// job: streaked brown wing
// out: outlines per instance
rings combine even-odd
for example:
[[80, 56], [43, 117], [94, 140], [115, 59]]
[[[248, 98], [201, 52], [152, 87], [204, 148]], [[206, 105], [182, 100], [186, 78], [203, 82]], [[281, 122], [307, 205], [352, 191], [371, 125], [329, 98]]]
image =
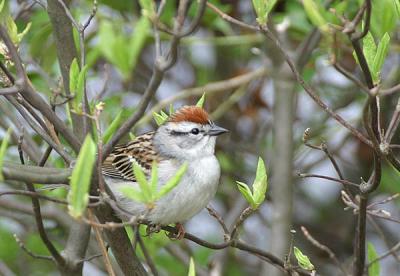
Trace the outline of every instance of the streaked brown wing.
[[102, 173], [106, 176], [123, 180], [136, 181], [133, 171], [133, 162], [135, 162], [141, 166], [147, 177], [151, 171], [151, 166], [153, 161], [159, 161], [152, 142], [152, 138], [155, 132], [149, 132], [135, 138], [134, 140], [124, 145], [117, 145], [108, 157], [107, 157], [102, 166]]

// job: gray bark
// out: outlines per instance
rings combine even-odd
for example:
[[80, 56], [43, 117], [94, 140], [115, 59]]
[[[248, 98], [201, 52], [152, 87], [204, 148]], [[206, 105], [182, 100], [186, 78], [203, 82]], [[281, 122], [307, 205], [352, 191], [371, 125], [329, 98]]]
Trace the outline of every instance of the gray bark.
[[[293, 167], [292, 163], [293, 157], [293, 131], [292, 127], [294, 118], [295, 84], [291, 76], [289, 66], [283, 65], [274, 79], [274, 93], [275, 97], [274, 102], [274, 151], [272, 163], [272, 177], [270, 193], [272, 201], [272, 214], [270, 244], [270, 252], [280, 258], [283, 258], [289, 252], [290, 240], [290, 231], [292, 220], [292, 212], [293, 182], [292, 175]], [[263, 274], [272, 276], [285, 275], [283, 271], [269, 265], [264, 267]]]

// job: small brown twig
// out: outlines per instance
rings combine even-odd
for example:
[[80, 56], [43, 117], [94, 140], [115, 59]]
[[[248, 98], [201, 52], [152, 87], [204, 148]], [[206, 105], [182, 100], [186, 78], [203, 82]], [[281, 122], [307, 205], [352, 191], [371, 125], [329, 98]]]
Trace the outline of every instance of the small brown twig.
[[314, 246], [328, 254], [329, 258], [331, 258], [340, 270], [342, 271], [343, 275], [349, 275], [348, 271], [346, 269], [343, 265], [338, 259], [335, 254], [330, 248], [325, 245], [322, 244], [314, 238], [304, 226], [301, 226], [301, 229], [303, 233], [307, 240], [311, 242]]
[[388, 127], [385, 134], [384, 139], [382, 143], [386, 144], [390, 144], [391, 141], [399, 125], [400, 121], [400, 97], [399, 97], [393, 114]]
[[357, 14], [352, 22], [353, 26], [357, 26], [361, 21], [364, 10], [366, 15], [364, 22], [364, 26], [363, 29], [361, 33], [356, 33], [352, 35], [353, 39], [358, 40], [359, 40], [365, 37], [369, 31], [370, 25], [371, 14], [372, 6], [371, 0], [366, 0], [364, 4], [359, 10]]
[[[94, 228], [96, 239], [101, 250], [105, 267], [109, 276], [114, 276], [116, 275], [112, 267], [110, 259], [108, 255], [107, 249], [106, 247], [100, 231], [99, 227], [94, 226], [93, 228]], [[88, 210], [88, 213], [89, 219], [93, 221], [94, 219], [94, 215], [93, 215], [91, 210]]]
[[210, 215], [211, 216], [215, 218], [222, 228], [224, 232], [224, 235], [230, 236], [230, 233], [227, 226], [226, 225], [220, 214], [210, 205], [209, 204], [206, 208], [208, 212]]
[[331, 181], [340, 183], [344, 185], [353, 186], [359, 188], [360, 185], [343, 179], [339, 179], [323, 175], [315, 174], [298, 173], [298, 176], [302, 178], [318, 178], [325, 179]]
[[8, 87], [0, 88], [0, 95], [14, 95], [18, 93], [20, 93], [20, 89], [16, 86], [15, 85]]
[[[35, 197], [31, 197], [32, 205], [32, 210], [33, 210], [36, 223], [39, 234], [39, 236], [54, 259], [58, 266], [63, 267], [65, 266], [66, 262], [64, 258], [58, 251], [47, 235], [43, 222], [43, 218], [41, 213], [41, 209], [39, 200]], [[25, 184], [28, 191], [33, 194], [37, 194], [34, 185], [30, 182], [26, 182]], [[25, 164], [22, 149], [19, 149], [21, 164], [23, 165]], [[22, 144], [22, 141], [19, 141], [18, 146], [20, 148]]]
[[207, 7], [214, 11], [217, 14], [223, 19], [226, 21], [239, 26], [246, 29], [255, 31], [259, 31], [258, 27], [248, 24], [245, 23], [230, 16], [219, 9], [216, 6], [209, 2], [207, 2]]
[[151, 257], [151, 256], [148, 251], [139, 232], [137, 231], [136, 233], [137, 241], [139, 245], [147, 263], [151, 271], [151, 272], [154, 276], [158, 276], [159, 274], [158, 272], [155, 264]]
[[255, 210], [253, 209], [250, 206], [244, 209], [236, 220], [236, 221], [232, 228], [230, 235], [231, 239], [235, 239], [238, 234], [238, 232], [237, 234], [239, 228], [243, 223]]
[[80, 219], [85, 223], [92, 226], [92, 227], [96, 227], [106, 229], [113, 230], [119, 228], [123, 228], [127, 226], [140, 224], [138, 223], [141, 221], [136, 217], [132, 217], [129, 221], [120, 223], [112, 222], [99, 223], [93, 220], [83, 217]]
[[[263, 260], [275, 265], [281, 269], [286, 270], [284, 267], [284, 262], [271, 253], [265, 251], [247, 244], [238, 240], [232, 240], [222, 243], [217, 244], [206, 241], [186, 232], [184, 238], [196, 243], [204, 247], [217, 250], [223, 249], [228, 247], [232, 247], [249, 253], [262, 258]], [[179, 230], [174, 227], [168, 226], [164, 226], [160, 227], [165, 231], [167, 231], [170, 233], [177, 234]], [[308, 272], [298, 268], [292, 268], [301, 275], [306, 275], [310, 276], [311, 274]]]
[[[51, 106], [45, 102], [43, 98], [35, 90], [32, 86], [27, 76], [19, 54], [8, 33], [4, 26], [0, 25], [0, 37], [3, 41], [7, 48], [12, 60], [13, 60], [16, 70], [17, 77], [15, 78], [13, 77], [9, 80], [20, 89], [22, 97], [28, 102], [36, 109], [39, 110], [42, 115], [51, 122], [51, 123], [60, 134], [62, 134], [65, 139], [71, 146], [75, 152], [79, 152], [79, 150], [81, 143], [73, 133], [64, 122], [65, 121], [61, 120], [51, 108]], [[6, 96], [8, 100], [12, 96]], [[3, 72], [5, 70], [2, 68]]]
[[15, 233], [13, 236], [20, 248], [33, 258], [46, 260], [50, 261], [54, 261], [54, 258], [51, 256], [39, 255], [34, 253], [25, 246], [25, 245], [19, 238]]
[[332, 64], [334, 68], [344, 76], [347, 78], [360, 88], [361, 90], [369, 95], [370, 94], [370, 90], [357, 78], [351, 73], [348, 71], [337, 62], [333, 62]]
[[57, 153], [64, 159], [67, 164], [71, 163], [73, 159], [67, 152], [65, 152], [63, 148], [55, 142], [30, 116], [25, 110], [22, 106], [21, 107], [15, 98], [10, 96], [6, 96], [7, 100], [16, 108], [21, 115], [32, 128], [35, 132], [39, 134]]
[[385, 89], [381, 89], [379, 94], [383, 96], [391, 95], [392, 94], [400, 91], [400, 84], [398, 84], [390, 88]]
[[[368, 219], [369, 223], [374, 227], [377, 233], [381, 238], [387, 247], [390, 248], [391, 246], [389, 241], [385, 235], [382, 228], [381, 227], [375, 220], [373, 217], [369, 215], [367, 219]], [[398, 254], [396, 252], [392, 252], [391, 256], [392, 255], [395, 261], [400, 262], [400, 258]]]
[[18, 190], [14, 190], [10, 191], [4, 191], [0, 192], [0, 197], [6, 195], [20, 195], [32, 197], [42, 199], [60, 204], [67, 205], [68, 203], [67, 201], [39, 194], [40, 193], [35, 192]]
[[374, 263], [379, 261], [394, 253], [396, 253], [399, 249], [400, 251], [400, 242], [399, 242], [389, 250], [375, 259], [369, 262], [366, 266], [366, 268], [370, 267]]
[[400, 193], [396, 193], [396, 194], [390, 196], [380, 201], [375, 202], [370, 204], [367, 208], [370, 209], [373, 207], [374, 207], [378, 205], [384, 204], [396, 199], [400, 196]]

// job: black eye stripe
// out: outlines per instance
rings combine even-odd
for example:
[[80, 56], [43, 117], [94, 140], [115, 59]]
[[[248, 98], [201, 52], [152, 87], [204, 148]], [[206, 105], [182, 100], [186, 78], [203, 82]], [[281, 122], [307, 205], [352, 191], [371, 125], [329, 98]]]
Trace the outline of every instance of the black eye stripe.
[[188, 135], [189, 133], [190, 132], [186, 132], [176, 131], [173, 130], [169, 133], [172, 135], [179, 136]]
[[[195, 134], [191, 132], [193, 131], [192, 130], [188, 132], [179, 131], [171, 130], [170, 133], [171, 135], [180, 136], [189, 135], [190, 133]], [[196, 135], [200, 133], [205, 133], [205, 131], [204, 130], [200, 130], [199, 128], [199, 132]]]

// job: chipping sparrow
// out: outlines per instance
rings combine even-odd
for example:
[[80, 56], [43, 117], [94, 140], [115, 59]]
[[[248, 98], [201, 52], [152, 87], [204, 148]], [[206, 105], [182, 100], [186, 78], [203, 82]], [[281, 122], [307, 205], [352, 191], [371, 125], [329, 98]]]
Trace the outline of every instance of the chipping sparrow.
[[[220, 166], [214, 154], [216, 137], [228, 131], [216, 125], [212, 122], [204, 109], [194, 106], [185, 106], [170, 116], [167, 122], [162, 125], [154, 132], [146, 133], [137, 137], [132, 141], [124, 145], [117, 146], [104, 162], [102, 167], [106, 182], [123, 208], [136, 215], [147, 214], [147, 219], [154, 224], [166, 225], [177, 222], [178, 227], [182, 227], [180, 223], [189, 219], [202, 210], [215, 195], [220, 177]], [[131, 163], [135, 162], [141, 166], [147, 177], [151, 174], [152, 161], [156, 161], [158, 169], [158, 185], [162, 186], [170, 179], [183, 164], [187, 162], [188, 167], [179, 184], [171, 191], [156, 202], [154, 208], [148, 210], [144, 204], [126, 198], [119, 189], [123, 185], [129, 184], [137, 186]]]

